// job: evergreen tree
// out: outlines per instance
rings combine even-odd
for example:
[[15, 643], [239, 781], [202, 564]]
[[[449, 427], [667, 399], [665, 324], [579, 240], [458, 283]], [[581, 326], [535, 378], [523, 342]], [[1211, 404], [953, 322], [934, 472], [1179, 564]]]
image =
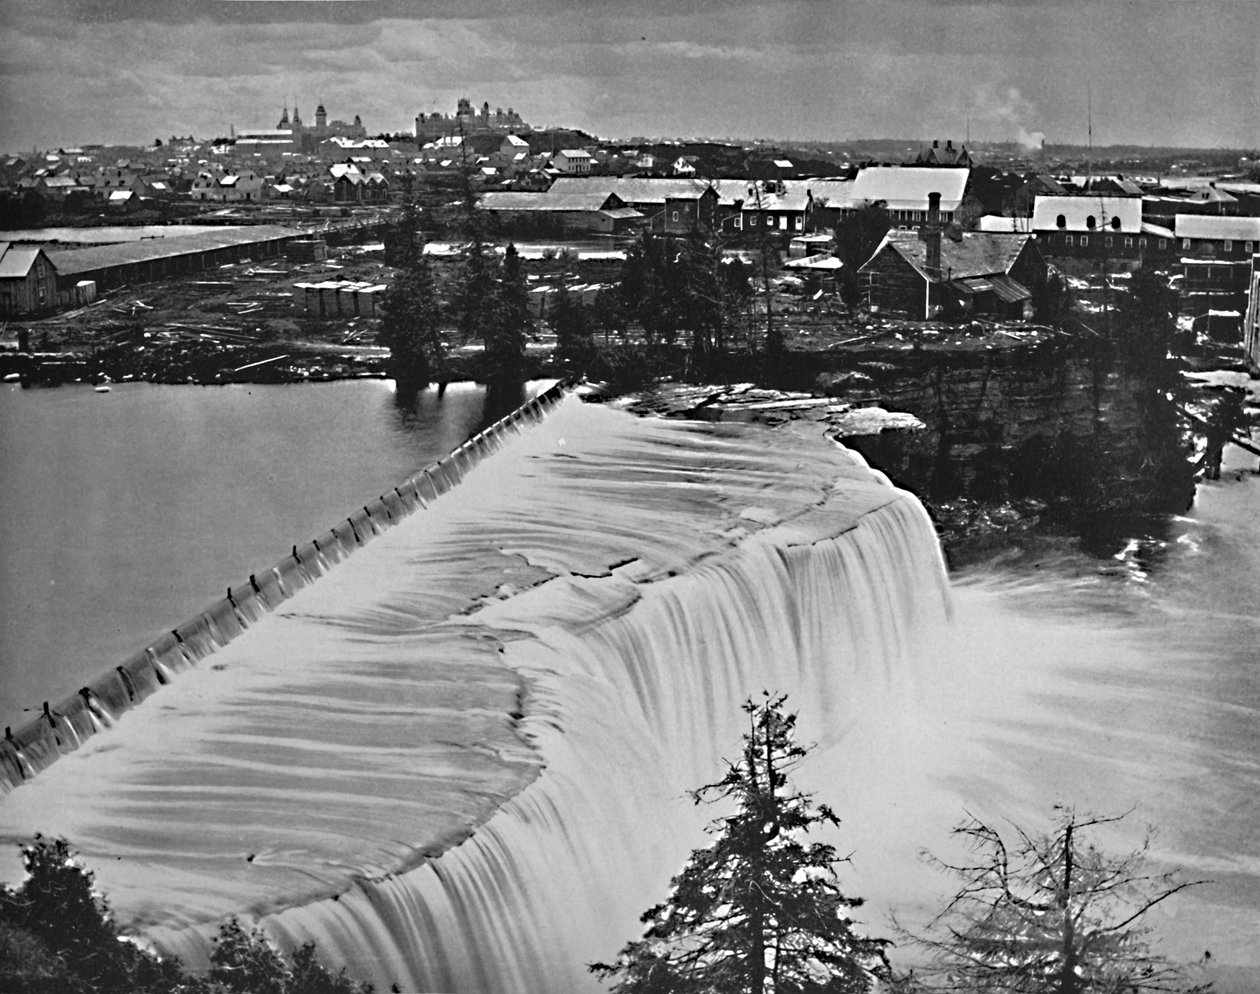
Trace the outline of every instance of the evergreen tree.
[[724, 779], [691, 792], [694, 802], [733, 800], [736, 812], [711, 824], [712, 844], [694, 851], [688, 864], [672, 882], [670, 898], [641, 916], [647, 926], [643, 939], [626, 944], [614, 964], [595, 963], [589, 968], [621, 994], [834, 994], [870, 991], [875, 978], [886, 974], [885, 941], [856, 934], [850, 912], [863, 903], [840, 892], [834, 866], [839, 861], [832, 845], [803, 839], [811, 830], [840, 824], [833, 811], [792, 788], [787, 777], [807, 751], [793, 740], [796, 715], [783, 712], [784, 696], [767, 696], [762, 703], [746, 702], [750, 725], [740, 760], [732, 762]]
[[861, 297], [857, 273], [861, 266], [870, 259], [891, 227], [891, 220], [884, 201], [866, 202], [835, 228], [836, 254], [842, 261], [841, 280], [842, 297], [849, 306], [858, 305]]
[[579, 301], [574, 301], [563, 283], [559, 287], [551, 304], [548, 317], [557, 338], [556, 358], [576, 374], [585, 373], [595, 358], [595, 348], [587, 308]]
[[400, 393], [411, 393], [435, 379], [442, 378], [445, 354], [440, 327], [441, 312], [431, 269], [427, 258], [417, 249], [411, 265], [398, 273], [384, 297], [384, 313], [378, 338], [380, 344], [390, 349], [390, 372], [398, 383]]
[[107, 900], [94, 891], [94, 874], [83, 866], [65, 839], [48, 840], [36, 834], [33, 844], [21, 847], [27, 877], [17, 889], [0, 885], [0, 990], [8, 994], [278, 994], [368, 994], [372, 988], [349, 979], [344, 969], [334, 975], [317, 961], [314, 942], [299, 948], [290, 967], [259, 930], [247, 931], [234, 918], [220, 927], [207, 978], [186, 975], [176, 958], [163, 958], [124, 939], [114, 922]]
[[493, 306], [485, 327], [486, 378], [489, 383], [504, 384], [519, 380], [524, 376], [526, 337], [534, 328], [529, 306], [528, 292], [519, 254], [513, 244], [508, 244], [500, 270], [498, 283], [494, 290]]
[[1197, 882], [1180, 882], [1174, 873], [1150, 874], [1144, 869], [1150, 846], [1150, 834], [1139, 849], [1121, 857], [1108, 856], [1082, 837], [1088, 830], [1121, 820], [1117, 818], [1080, 817], [1068, 810], [1061, 815], [1052, 834], [1034, 837], [1015, 827], [1010, 842], [992, 827], [972, 817], [954, 830], [970, 848], [971, 858], [955, 864], [932, 860], [962, 880], [962, 886], [922, 935], [908, 937], [935, 954], [931, 964], [918, 975], [902, 979], [898, 990], [909, 992], [992, 992], [996, 994], [1150, 994], [1155, 991], [1193, 994], [1210, 990], [1211, 984], [1192, 985], [1185, 969], [1153, 952], [1140, 921], [1152, 908]]

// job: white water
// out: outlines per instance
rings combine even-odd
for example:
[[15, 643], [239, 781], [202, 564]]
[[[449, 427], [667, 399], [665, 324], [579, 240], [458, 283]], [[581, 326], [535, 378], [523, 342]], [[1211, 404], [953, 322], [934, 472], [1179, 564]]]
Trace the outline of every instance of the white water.
[[[196, 961], [215, 918], [253, 907], [282, 940], [317, 938], [327, 956], [388, 988], [475, 991], [598, 990], [582, 968], [637, 934], [637, 914], [659, 899], [714, 812], [692, 808], [683, 791], [717, 778], [743, 732], [739, 701], [764, 689], [788, 692], [804, 737], [820, 743], [799, 778], [841, 813], [845, 887], [869, 898], [868, 929], [885, 934], [888, 909], [919, 918], [948, 885], [915, 858], [919, 846], [939, 849], [963, 809], [1035, 825], [1057, 801], [1137, 813], [1166, 827], [1158, 856], [1227, 880], [1187, 901], [1163, 931], [1178, 956], [1208, 946], [1225, 966], [1260, 973], [1257, 951], [1256, 750], [1255, 627], [1242, 592], [1236, 612], [1188, 589], [1112, 596], [1097, 577], [1020, 586], [991, 580], [961, 587], [950, 625], [939, 553], [922, 509], [835, 448], [745, 429], [643, 421], [571, 402], [426, 510], [387, 532], [240, 638], [6, 799], [0, 818], [6, 837], [64, 832], [83, 850], [117, 909], [159, 943]], [[1222, 618], [1236, 618], [1238, 654], [1184, 665]], [[1187, 522], [1184, 555], [1239, 539]], [[1222, 680], [1238, 713], [1222, 713]], [[473, 827], [472, 838], [425, 862]]]

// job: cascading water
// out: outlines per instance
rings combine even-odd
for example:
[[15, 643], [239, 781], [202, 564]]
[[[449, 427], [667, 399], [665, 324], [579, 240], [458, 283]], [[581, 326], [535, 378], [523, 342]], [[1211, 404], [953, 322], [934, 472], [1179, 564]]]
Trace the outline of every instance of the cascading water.
[[419, 990], [518, 991], [596, 989], [583, 964], [610, 955], [636, 931], [637, 914], [663, 894], [712, 813], [693, 808], [684, 791], [718, 778], [743, 729], [740, 702], [765, 690], [784, 692], [823, 754], [841, 744], [873, 700], [915, 695], [915, 674], [948, 613], [944, 571], [932, 528], [921, 506], [843, 450], [780, 435], [771, 449], [743, 428], [647, 421], [572, 401], [478, 467], [462, 463], [463, 485], [395, 525], [182, 674], [173, 686], [12, 793], [3, 810], [3, 834], [20, 840], [36, 830], [64, 833], [84, 852], [117, 909], [153, 941], [195, 963], [203, 959], [214, 922], [227, 914], [251, 913], [286, 943], [315, 938], [327, 957], [380, 984]]

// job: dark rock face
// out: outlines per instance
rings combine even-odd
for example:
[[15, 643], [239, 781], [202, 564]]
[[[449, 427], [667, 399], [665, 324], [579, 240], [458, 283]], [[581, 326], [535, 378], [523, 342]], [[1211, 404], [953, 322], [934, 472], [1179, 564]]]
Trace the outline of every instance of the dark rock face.
[[867, 364], [873, 380], [863, 391], [889, 410], [912, 412], [925, 426], [922, 430], [867, 433], [842, 429], [836, 436], [900, 484], [918, 493], [933, 512], [955, 563], [987, 544], [995, 531], [1008, 534], [1039, 527], [1074, 535], [1103, 550], [1160, 527], [1160, 518], [1186, 511], [1194, 495], [1193, 439], [1186, 434], [1167, 380], [1156, 384], [1124, 370], [1107, 355], [1071, 355], [1037, 349], [1007, 351], [993, 356], [943, 356], [916, 364]]

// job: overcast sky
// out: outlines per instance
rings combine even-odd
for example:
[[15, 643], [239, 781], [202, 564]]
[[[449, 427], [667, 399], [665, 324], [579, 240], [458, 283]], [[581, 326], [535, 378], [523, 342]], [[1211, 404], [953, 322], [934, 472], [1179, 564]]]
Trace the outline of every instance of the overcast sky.
[[695, 136], [784, 139], [955, 138], [995, 140], [1044, 135], [1050, 143], [1086, 141], [1087, 94], [1092, 94], [1095, 144], [1128, 143], [1260, 147], [1260, 0], [519, 0], [0, 0], [0, 149], [14, 151], [95, 142], [146, 143], [175, 134], [211, 137], [235, 128], [275, 127], [286, 101], [310, 121], [320, 100], [334, 119], [360, 115], [369, 132], [412, 130], [418, 110], [452, 112], [459, 96], [515, 109], [531, 124], [576, 126], [603, 136]]

